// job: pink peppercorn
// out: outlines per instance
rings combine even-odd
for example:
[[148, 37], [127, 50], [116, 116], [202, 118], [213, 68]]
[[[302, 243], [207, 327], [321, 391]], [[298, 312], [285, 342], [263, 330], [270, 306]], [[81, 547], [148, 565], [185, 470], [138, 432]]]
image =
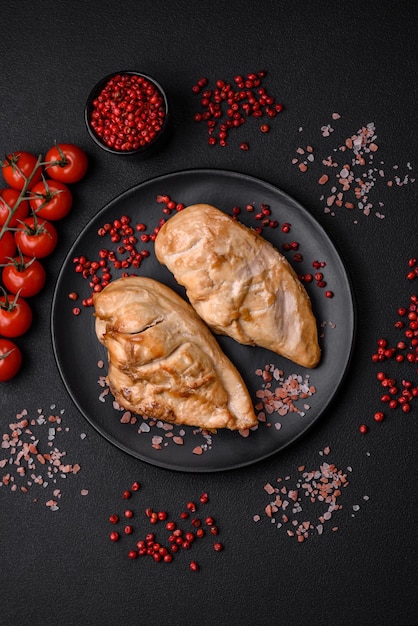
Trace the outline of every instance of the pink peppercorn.
[[128, 152], [145, 147], [153, 141], [163, 127], [166, 116], [166, 108], [164, 98], [160, 91], [154, 83], [145, 77], [133, 74], [119, 74], [109, 79], [98, 95], [93, 101], [91, 113], [89, 119], [89, 127], [97, 138], [107, 147], [120, 152]]

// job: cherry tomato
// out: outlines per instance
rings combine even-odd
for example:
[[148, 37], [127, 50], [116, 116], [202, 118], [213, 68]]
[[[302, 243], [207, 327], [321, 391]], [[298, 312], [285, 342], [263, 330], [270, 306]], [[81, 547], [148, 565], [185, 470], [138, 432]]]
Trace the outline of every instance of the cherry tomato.
[[46, 220], [34, 216], [27, 218], [20, 223], [14, 235], [15, 241], [19, 250], [25, 255], [32, 257], [43, 258], [51, 254], [57, 245], [58, 235], [54, 226]]
[[52, 162], [52, 165], [46, 165], [46, 169], [49, 176], [54, 179], [66, 183], [72, 183], [77, 182], [83, 178], [86, 173], [88, 165], [88, 161], [86, 153], [76, 145], [67, 143], [60, 143], [53, 147], [46, 153], [45, 160], [46, 163]]
[[63, 182], [51, 179], [39, 182], [31, 189], [31, 197], [29, 203], [33, 211], [39, 216], [52, 221], [61, 219], [67, 215], [71, 209], [73, 200], [71, 191]]
[[37, 158], [31, 153], [24, 151], [16, 151], [16, 152], [9, 154], [2, 163], [2, 171], [5, 182], [11, 187], [18, 190], [22, 190], [28, 178], [33, 174], [30, 184], [28, 186], [29, 189], [42, 178], [42, 168], [38, 164]]
[[21, 351], [15, 343], [7, 339], [0, 338], [0, 382], [4, 382], [13, 378], [18, 372], [21, 366], [22, 360]]
[[32, 323], [32, 311], [29, 305], [24, 299], [17, 296], [11, 297], [6, 294], [0, 297], [0, 334], [10, 338], [18, 337], [26, 333], [29, 329]]
[[2, 277], [3, 283], [7, 290], [14, 294], [19, 293], [23, 298], [33, 296], [40, 292], [46, 281], [46, 273], [44, 268], [40, 262], [33, 257], [20, 255], [14, 258], [12, 263], [3, 267]]
[[16, 253], [16, 244], [13, 235], [11, 231], [5, 231], [0, 240], [0, 265], [7, 264], [10, 260]]
[[[11, 211], [13, 210], [19, 198], [20, 194], [18, 190], [11, 188], [0, 189], [0, 226], [2, 226], [7, 220]], [[27, 200], [21, 200], [18, 206], [8, 224], [9, 227], [15, 227], [18, 223], [18, 221], [25, 218], [29, 213], [29, 204]]]

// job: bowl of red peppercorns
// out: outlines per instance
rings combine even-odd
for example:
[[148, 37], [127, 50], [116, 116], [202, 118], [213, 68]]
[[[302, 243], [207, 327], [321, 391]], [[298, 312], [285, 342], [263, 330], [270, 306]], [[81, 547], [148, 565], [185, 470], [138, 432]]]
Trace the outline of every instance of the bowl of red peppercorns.
[[104, 150], [113, 154], [128, 155], [134, 154], [147, 156], [154, 152], [156, 148], [161, 146], [166, 135], [169, 114], [167, 97], [162, 87], [156, 80], [145, 74], [134, 71], [121, 71], [107, 76], [99, 81], [89, 95], [85, 109], [85, 120], [88, 131], [93, 140]]

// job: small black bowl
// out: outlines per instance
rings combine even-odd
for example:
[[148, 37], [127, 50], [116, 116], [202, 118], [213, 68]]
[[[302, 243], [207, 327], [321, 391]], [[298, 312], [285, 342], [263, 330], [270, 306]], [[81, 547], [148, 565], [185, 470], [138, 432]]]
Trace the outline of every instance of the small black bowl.
[[[167, 131], [169, 116], [168, 100], [165, 92], [159, 83], [148, 75], [134, 71], [119, 71], [106, 76], [97, 83], [90, 93], [84, 111], [84, 117], [88, 132], [96, 144], [109, 153], [120, 155], [134, 155], [149, 156], [161, 147], [167, 137]], [[97, 109], [97, 100], [103, 94], [108, 101], [108, 107], [101, 113], [102, 121], [109, 125], [113, 122], [109, 116], [112, 109], [113, 121], [117, 125], [117, 112], [114, 107], [121, 103], [126, 102], [129, 97], [125, 92], [131, 82], [135, 89], [140, 89], [145, 100], [143, 105], [130, 101], [129, 105], [134, 107], [130, 113], [138, 112], [138, 108], [142, 106], [142, 114], [147, 117], [140, 122], [144, 124], [144, 129], [138, 129], [134, 120], [130, 120], [139, 133], [144, 133], [137, 141], [123, 142], [117, 146], [107, 141], [92, 125], [94, 118], [94, 113]], [[152, 119], [148, 117], [149, 113], [160, 115], [157, 132], [155, 132]], [[105, 90], [119, 87], [120, 93], [112, 96]], [[157, 101], [151, 103], [148, 96]], [[150, 131], [155, 134], [149, 135]], [[115, 135], [114, 131], [109, 133]]]

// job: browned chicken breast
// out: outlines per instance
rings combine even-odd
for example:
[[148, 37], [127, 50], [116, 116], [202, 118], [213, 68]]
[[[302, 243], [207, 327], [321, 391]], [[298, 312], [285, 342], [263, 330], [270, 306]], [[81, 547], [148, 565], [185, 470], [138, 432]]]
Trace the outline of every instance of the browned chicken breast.
[[185, 208], [168, 220], [160, 230], [155, 241], [155, 250], [158, 260], [170, 270], [179, 284], [185, 287], [190, 302], [198, 314], [215, 333], [228, 335], [243, 344], [258, 345], [273, 351], [303, 366], [310, 368], [317, 366], [320, 359], [316, 320], [312, 311], [310, 299], [292, 267], [283, 255], [253, 230], [241, 224], [211, 205], [197, 204]]
[[215, 338], [190, 305], [167, 286], [150, 278], [137, 276], [131, 276], [113, 281], [102, 291], [94, 296], [97, 338], [107, 348], [109, 361], [108, 378], [109, 387], [121, 406], [138, 414], [175, 423], [210, 429], [228, 428], [232, 430], [246, 429], [255, 425], [257, 421], [249, 394], [240, 374], [221, 349]]

